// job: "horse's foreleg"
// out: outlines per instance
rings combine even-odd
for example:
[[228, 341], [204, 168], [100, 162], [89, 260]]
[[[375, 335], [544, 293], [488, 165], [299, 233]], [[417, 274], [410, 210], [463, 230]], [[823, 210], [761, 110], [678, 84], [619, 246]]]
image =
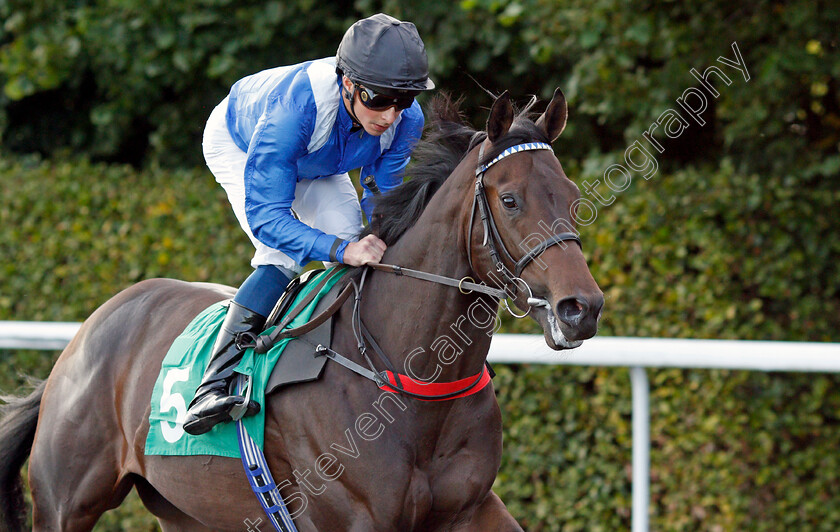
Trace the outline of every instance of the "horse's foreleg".
[[469, 521], [453, 529], [453, 531], [462, 532], [523, 532], [522, 528], [509, 512], [504, 504], [498, 496], [491, 490], [488, 495], [481, 504], [475, 511]]

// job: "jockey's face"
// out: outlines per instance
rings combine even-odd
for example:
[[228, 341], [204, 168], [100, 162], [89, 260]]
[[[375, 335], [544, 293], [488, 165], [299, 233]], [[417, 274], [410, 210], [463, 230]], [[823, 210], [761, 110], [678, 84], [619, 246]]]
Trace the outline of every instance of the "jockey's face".
[[[375, 136], [381, 136], [396, 120], [402, 111], [393, 106], [381, 111], [377, 111], [369, 109], [361, 103], [358, 91], [356, 91], [355, 97], [352, 98], [352, 108], [351, 117], [354, 112], [357, 119], [364, 130], [369, 134]], [[342, 82], [345, 96], [352, 96], [354, 92], [354, 84], [344, 75]], [[348, 111], [351, 111], [351, 102], [346, 98], [342, 98], [344, 104]]]

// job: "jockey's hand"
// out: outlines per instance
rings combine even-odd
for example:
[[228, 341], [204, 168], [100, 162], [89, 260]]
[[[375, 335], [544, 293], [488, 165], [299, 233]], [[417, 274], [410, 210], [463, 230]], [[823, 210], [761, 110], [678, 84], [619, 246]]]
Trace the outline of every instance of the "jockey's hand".
[[343, 263], [353, 266], [361, 266], [370, 263], [378, 263], [381, 259], [387, 247], [383, 241], [374, 235], [369, 235], [357, 242], [351, 242], [346, 246], [343, 257]]

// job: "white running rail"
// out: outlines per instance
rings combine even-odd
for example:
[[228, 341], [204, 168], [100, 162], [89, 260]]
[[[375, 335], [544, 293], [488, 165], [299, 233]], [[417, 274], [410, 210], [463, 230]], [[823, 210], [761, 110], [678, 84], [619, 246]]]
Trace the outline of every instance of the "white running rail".
[[[840, 372], [840, 344], [836, 343], [637, 338], [621, 337], [597, 337], [587, 341], [579, 348], [569, 351], [555, 352], [548, 348], [540, 335], [496, 334], [492, 343], [488, 360], [493, 363], [630, 367], [633, 410], [632, 417], [633, 443], [632, 532], [648, 532], [650, 434], [649, 429], [649, 386], [645, 368], [651, 367], [736, 369], [762, 371], [822, 372]], [[0, 321], [0, 349], [24, 349], [61, 350], [76, 333], [81, 324], [72, 322], [46, 322]]]

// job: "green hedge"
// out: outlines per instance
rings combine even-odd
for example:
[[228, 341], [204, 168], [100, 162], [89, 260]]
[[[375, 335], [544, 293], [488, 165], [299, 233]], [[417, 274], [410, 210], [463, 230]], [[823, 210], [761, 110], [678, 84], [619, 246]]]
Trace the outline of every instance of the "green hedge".
[[0, 78], [4, 90], [0, 97], [0, 133], [6, 147], [22, 152], [54, 153], [57, 149], [68, 149], [106, 160], [139, 163], [149, 158], [172, 166], [201, 163], [200, 146], [201, 131], [209, 113], [238, 78], [257, 70], [332, 54], [352, 14], [338, 3], [303, 0], [294, 2], [231, 2], [227, 0], [95, 2], [68, 3], [48, 0], [40, 2], [13, 0], [0, 3]]
[[[608, 295], [601, 334], [796, 340], [838, 340], [837, 266], [833, 260], [816, 260], [838, 255], [830, 208], [838, 198], [817, 187], [806, 193], [806, 202], [791, 204], [786, 190], [766, 190], [757, 176], [740, 176], [726, 163], [719, 169], [683, 171], [636, 182], [611, 207], [602, 209], [596, 222], [581, 233], [594, 276]], [[0, 270], [2, 277], [0, 320], [79, 321], [119, 290], [142, 279], [159, 276], [236, 284], [248, 273], [251, 248], [209, 172], [153, 169], [143, 172], [79, 160], [59, 162], [0, 161]], [[658, 530], [836, 530], [840, 525], [840, 457], [840, 401], [838, 376], [687, 370], [650, 370], [652, 395], [652, 527]], [[527, 530], [616, 530], [629, 528], [631, 492], [631, 396], [626, 369], [524, 366], [499, 366], [495, 383], [504, 417], [505, 451], [496, 489]], [[0, 390], [9, 391], [21, 386], [20, 372], [45, 377], [56, 354], [24, 351], [0, 353]], [[109, 515], [97, 530], [155, 529], [134, 498], [129, 506]], [[532, 321], [505, 321], [505, 331], [537, 331]], [[571, 176], [581, 172], [572, 160], [565, 167]], [[794, 224], [808, 213], [808, 225]]]
[[728, 0], [708, 0], [701, 5], [679, 2], [652, 3], [645, 0], [460, 0], [357, 0], [353, 2], [186, 0], [180, 2], [125, 0], [118, 2], [78, 2], [7, 0], [0, 5], [0, 135], [6, 148], [22, 152], [54, 153], [64, 148], [106, 160], [139, 163], [156, 160], [172, 166], [200, 163], [200, 132], [210, 110], [241, 76], [271, 67], [334, 54], [343, 31], [358, 18], [382, 11], [416, 23], [428, 48], [432, 74], [438, 86], [467, 97], [472, 118], [488, 103], [481, 85], [496, 93], [508, 88], [518, 97], [533, 93], [547, 98], [560, 85], [571, 100], [574, 119], [570, 126], [575, 157], [622, 151], [688, 88], [699, 85], [689, 70], [703, 71], [721, 56], [732, 59], [731, 43], [737, 42], [751, 77], [747, 83], [733, 68], [721, 66], [733, 80], [731, 87], [714, 80], [722, 95], [710, 103], [704, 128], [694, 127], [668, 146], [664, 158], [678, 164], [732, 157], [736, 167], [786, 179], [803, 170], [829, 177], [840, 169], [840, 66], [836, 36], [840, 9], [829, 1], [797, 0], [758, 7], [743, 7]]
[[0, 319], [61, 320], [81, 321], [111, 295], [137, 281], [153, 277], [172, 276], [193, 280], [238, 284], [249, 272], [250, 242], [239, 229], [224, 193], [208, 171], [151, 171], [139, 173], [126, 166], [94, 165], [84, 161], [44, 163], [32, 159], [22, 163], [0, 162], [4, 191], [0, 212], [0, 251], [3, 257], [4, 292], [0, 304]]

